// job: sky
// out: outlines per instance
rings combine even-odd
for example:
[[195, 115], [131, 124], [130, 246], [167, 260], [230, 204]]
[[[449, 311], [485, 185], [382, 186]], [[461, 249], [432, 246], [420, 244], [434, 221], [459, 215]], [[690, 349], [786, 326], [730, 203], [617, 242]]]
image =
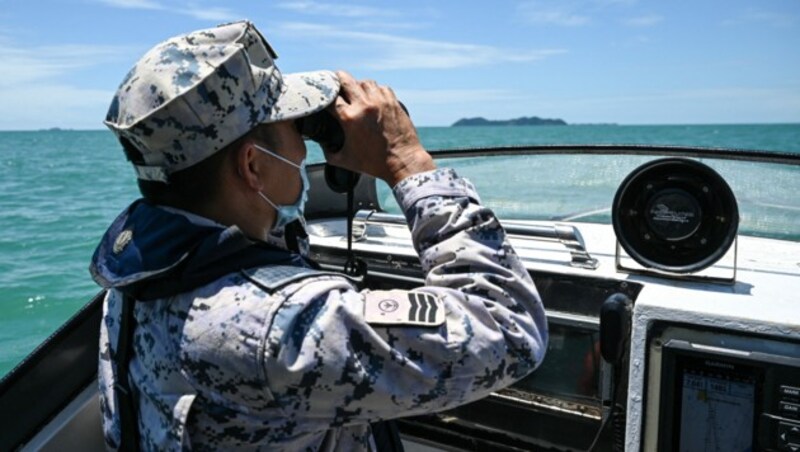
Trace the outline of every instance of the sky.
[[279, 55], [278, 65], [284, 73], [322, 69], [344, 69], [360, 79], [373, 79], [394, 89], [418, 126], [447, 126], [464, 116], [506, 119], [528, 116], [563, 119], [569, 123], [667, 124], [800, 123], [800, 0], [547, 0], [443, 1], [289, 0], [224, 2], [220, 0], [171, 1], [163, 0], [0, 0], [0, 130], [26, 130], [46, 128], [103, 129], [102, 121], [115, 90], [131, 66], [150, 48], [169, 37], [244, 18], [253, 21]]

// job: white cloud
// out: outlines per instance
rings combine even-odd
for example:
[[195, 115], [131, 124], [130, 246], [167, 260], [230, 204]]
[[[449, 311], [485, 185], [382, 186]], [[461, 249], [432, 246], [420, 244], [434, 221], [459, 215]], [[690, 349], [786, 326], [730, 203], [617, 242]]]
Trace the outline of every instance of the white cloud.
[[96, 45], [62, 45], [25, 48], [6, 37], [0, 36], [0, 82], [0, 111], [13, 112], [13, 114], [0, 115], [0, 129], [9, 130], [31, 129], [54, 126], [76, 128], [99, 128], [113, 93], [112, 91], [82, 88], [66, 81], [73, 73], [124, 58], [134, 52], [133, 48]]
[[131, 52], [131, 48], [99, 45], [69, 45], [47, 46], [26, 49], [12, 44], [6, 40], [0, 40], [0, 61], [4, 61], [0, 68], [0, 88], [12, 87], [20, 84], [33, 82], [44, 79], [55, 79], [68, 72], [88, 67], [118, 58]]
[[519, 97], [518, 93], [502, 89], [397, 89], [397, 96], [405, 103], [419, 105], [429, 105], [456, 104], [480, 102], [503, 102], [518, 99]]
[[194, 3], [171, 6], [164, 2], [159, 2], [151, 0], [96, 0], [105, 5], [112, 7], [126, 9], [159, 10], [192, 17], [199, 20], [208, 21], [224, 22], [236, 20], [242, 17], [228, 8], [222, 7], [207, 6]]
[[[608, 15], [617, 11], [628, 10], [636, 4], [638, 0], [524, 0], [517, 5], [517, 15], [520, 20], [527, 23], [537, 25], [552, 25], [566, 27], [578, 27], [601, 21]], [[661, 20], [659, 16], [652, 15], [632, 19], [622, 22], [633, 26], [650, 26]]]
[[574, 27], [588, 24], [591, 20], [589, 16], [582, 13], [585, 9], [580, 7], [580, 4], [573, 2], [546, 3], [542, 1], [533, 0], [525, 2], [518, 5], [518, 13], [522, 20], [534, 24], [549, 24], [553, 25]]
[[662, 16], [652, 14], [643, 16], [629, 18], [622, 21], [622, 23], [628, 26], [637, 27], [650, 27], [655, 25], [659, 23], [663, 20]]
[[293, 38], [312, 37], [318, 43], [321, 37], [326, 44], [353, 48], [353, 55], [358, 55], [363, 59], [360, 66], [370, 69], [379, 70], [420, 69], [447, 69], [494, 64], [505, 62], [531, 62], [566, 52], [562, 49], [539, 49], [535, 50], [503, 49], [490, 46], [425, 40], [385, 34], [354, 31], [335, 28], [330, 26], [304, 23], [292, 23], [282, 25], [281, 30]]
[[326, 3], [314, 1], [302, 1], [297, 1], [283, 2], [276, 5], [280, 8], [306, 14], [343, 17], [354, 18], [375, 17], [396, 16], [399, 12], [385, 8], [379, 8], [341, 3]]
[[401, 31], [418, 30], [432, 27], [432, 23], [418, 22], [400, 22], [396, 21], [390, 22], [361, 21], [357, 22], [353, 22], [352, 25], [353, 29], [369, 29], [387, 31], [391, 30], [396, 31]]
[[199, 20], [222, 22], [234, 21], [243, 18], [227, 8], [217, 7], [204, 7], [194, 6], [187, 8], [173, 10], [173, 12], [187, 15]]
[[121, 8], [126, 9], [139, 9], [162, 10], [166, 8], [157, 2], [149, 0], [99, 0], [100, 2], [105, 4], [109, 6]]
[[631, 6], [637, 3], [637, 0], [592, 0], [592, 4], [593, 3], [603, 6]]
[[778, 28], [785, 28], [792, 27], [800, 21], [798, 16], [793, 14], [780, 13], [753, 8], [749, 8], [736, 18], [730, 19], [723, 22], [726, 25], [751, 25], [755, 24], [768, 26]]

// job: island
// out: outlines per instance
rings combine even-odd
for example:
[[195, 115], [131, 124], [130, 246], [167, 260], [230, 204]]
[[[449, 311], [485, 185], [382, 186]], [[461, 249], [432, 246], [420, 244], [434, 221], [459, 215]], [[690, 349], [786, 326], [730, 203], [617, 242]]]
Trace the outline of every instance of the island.
[[489, 120], [482, 117], [468, 118], [464, 118], [460, 119], [453, 124], [452, 127], [467, 126], [510, 126], [553, 125], [568, 125], [563, 119], [550, 119], [533, 116], [531, 117], [523, 117], [506, 120]]

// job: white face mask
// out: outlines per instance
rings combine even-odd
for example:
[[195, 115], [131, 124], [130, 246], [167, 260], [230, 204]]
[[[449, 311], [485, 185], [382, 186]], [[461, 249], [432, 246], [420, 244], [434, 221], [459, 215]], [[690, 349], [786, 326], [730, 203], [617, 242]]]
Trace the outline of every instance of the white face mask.
[[288, 224], [298, 219], [303, 220], [303, 215], [304, 205], [308, 197], [308, 191], [310, 186], [305, 166], [306, 160], [302, 160], [299, 165], [269, 150], [254, 144], [259, 151], [266, 153], [298, 169], [302, 180], [302, 187], [301, 192], [297, 200], [292, 205], [277, 205], [268, 198], [264, 193], [259, 191], [259, 195], [276, 210], [276, 220], [273, 229], [282, 229]]

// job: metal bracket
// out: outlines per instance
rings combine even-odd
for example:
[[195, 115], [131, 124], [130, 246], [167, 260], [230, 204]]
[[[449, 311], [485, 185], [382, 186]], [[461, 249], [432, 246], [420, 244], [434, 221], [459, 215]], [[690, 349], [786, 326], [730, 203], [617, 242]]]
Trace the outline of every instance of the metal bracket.
[[[626, 257], [633, 260], [626, 252], [624, 257], [620, 242], [617, 240], [616, 244], [615, 261], [616, 270], [625, 273], [639, 275], [651, 275], [672, 279], [698, 282], [717, 283], [732, 285], [736, 283], [737, 272], [738, 268], [738, 234], [733, 243], [733, 254], [732, 273], [730, 277], [726, 277], [710, 276], [694, 274], [669, 272], [657, 269], [644, 267], [638, 268], [626, 267], [622, 262], [622, 258]], [[723, 259], [731, 253], [730, 249], [721, 259]], [[707, 268], [713, 269], [718, 262], [717, 262]], [[703, 269], [696, 273], [702, 272], [708, 269]]]
[[362, 241], [367, 239], [367, 226], [370, 221], [370, 217], [374, 214], [376, 214], [376, 210], [358, 210], [353, 217], [352, 230], [352, 241]]
[[593, 270], [598, 268], [599, 264], [598, 260], [590, 256], [586, 248], [584, 240], [577, 227], [571, 225], [557, 224], [551, 227], [555, 230], [558, 240], [570, 250], [571, 260], [570, 265], [574, 267], [584, 268]]
[[[544, 225], [533, 225], [510, 222], [503, 222], [503, 226], [508, 234], [522, 236], [539, 240], [559, 242], [570, 251], [571, 258], [570, 265], [574, 267], [589, 269], [598, 269], [599, 262], [588, 253], [583, 237], [575, 226], [566, 224]], [[353, 221], [353, 241], [364, 241], [367, 237], [367, 228], [369, 224], [383, 224], [406, 225], [406, 220], [402, 216], [378, 212], [371, 210], [359, 210], [356, 214]]]

